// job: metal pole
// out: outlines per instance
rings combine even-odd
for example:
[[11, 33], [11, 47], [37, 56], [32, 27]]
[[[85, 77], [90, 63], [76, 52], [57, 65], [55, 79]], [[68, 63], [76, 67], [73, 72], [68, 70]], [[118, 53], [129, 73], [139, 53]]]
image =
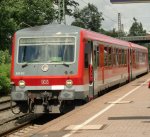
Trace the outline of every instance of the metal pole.
[[118, 13], [118, 35], [120, 38], [121, 30], [121, 13]]
[[63, 16], [64, 24], [66, 24], [65, 11], [65, 0], [63, 0]]
[[61, 24], [60, 13], [61, 11], [60, 0], [58, 0], [58, 8], [59, 14], [58, 19], [59, 17], [58, 22], [60, 24]]

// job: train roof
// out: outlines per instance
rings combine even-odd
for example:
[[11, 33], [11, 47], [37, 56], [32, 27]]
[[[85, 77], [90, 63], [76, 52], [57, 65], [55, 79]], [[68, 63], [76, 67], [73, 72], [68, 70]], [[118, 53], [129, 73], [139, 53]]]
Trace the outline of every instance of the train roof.
[[47, 24], [49, 25], [44, 25], [32, 27], [27, 28], [23, 29], [20, 30], [16, 32], [18, 35], [23, 35], [21, 34], [25, 35], [26, 34], [31, 35], [35, 35], [44, 34], [42, 35], [46, 34], [44, 35], [49, 34], [56, 34], [62, 32], [60, 33], [65, 34], [69, 33], [67, 34], [74, 33], [79, 33], [81, 29], [80, 27], [66, 25], [58, 24]]
[[82, 35], [83, 33], [83, 38], [89, 40], [87, 39], [99, 41], [106, 43], [119, 45], [123, 46], [136, 48], [146, 50], [148, 49], [144, 47], [136, 44], [125, 41], [108, 36], [98, 33], [91, 31], [75, 26], [66, 25], [60, 24], [47, 24], [49, 25], [44, 25], [32, 27], [27, 28], [23, 29], [17, 31], [16, 34], [22, 36], [44, 36], [50, 34], [79, 34], [81, 30]]
[[90, 39], [100, 41], [106, 43], [119, 45], [124, 46], [130, 47], [130, 46], [129, 42], [121, 40], [108, 36], [107, 36], [103, 34], [90, 31], [86, 30], [81, 31], [83, 32], [83, 35], [85, 39]]
[[132, 48], [141, 49], [139, 50], [143, 49], [141, 50], [146, 50], [148, 53], [148, 49], [146, 47], [142, 46], [139, 45], [134, 43], [130, 43]]
[[140, 49], [147, 51], [148, 52], [147, 48], [143, 46], [133, 43], [125, 41], [118, 39], [108, 36], [98, 33], [86, 30], [82, 30], [83, 34], [83, 37], [86, 39], [90, 39], [100, 41], [105, 43], [114, 44], [122, 46], [133, 47], [131, 48], [142, 50]]
[[58, 24], [47, 24], [49, 25], [44, 25], [32, 27], [27, 28], [23, 29], [20, 30], [16, 32], [16, 34], [22, 36], [20, 35], [27, 36], [40, 36], [40, 35], [42, 36], [50, 34], [71, 34], [76, 33], [76, 34], [78, 33], [79, 35], [80, 31], [82, 31], [84, 35], [83, 35], [85, 39], [88, 39], [100, 41], [108, 43], [121, 45], [128, 46], [129, 48], [130, 44], [128, 42], [121, 40], [110, 37], [102, 34], [91, 31], [75, 26], [66, 25]]

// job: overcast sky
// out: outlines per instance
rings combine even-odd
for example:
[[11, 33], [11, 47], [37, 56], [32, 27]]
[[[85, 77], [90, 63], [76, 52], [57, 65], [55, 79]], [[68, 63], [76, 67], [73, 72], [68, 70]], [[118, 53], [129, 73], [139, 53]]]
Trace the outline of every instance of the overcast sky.
[[[121, 21], [124, 26], [124, 30], [127, 31], [128, 31], [131, 26], [133, 22], [133, 17], [135, 17], [138, 21], [142, 23], [144, 30], [145, 28], [147, 32], [150, 33], [150, 3], [142, 3], [118, 4], [114, 4], [110, 3], [110, 0], [74, 0], [76, 1], [80, 4], [79, 8], [81, 9], [85, 6], [87, 6], [87, 3], [91, 3], [97, 6], [98, 10], [102, 12], [103, 14], [104, 19], [105, 19], [102, 24], [102, 27], [107, 30], [112, 30], [112, 28], [114, 28], [118, 29], [118, 13], [121, 13]], [[68, 25], [72, 20], [67, 20]]]

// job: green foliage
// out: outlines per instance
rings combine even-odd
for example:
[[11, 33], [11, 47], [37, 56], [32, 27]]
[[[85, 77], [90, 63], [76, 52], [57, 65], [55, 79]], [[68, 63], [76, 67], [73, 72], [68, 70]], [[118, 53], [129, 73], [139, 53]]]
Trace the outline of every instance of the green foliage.
[[97, 7], [96, 6], [92, 4], [87, 4], [89, 5], [85, 7], [80, 11], [81, 10], [77, 9], [74, 14], [75, 21], [71, 24], [74, 25], [88, 29], [92, 30], [93, 31], [99, 32], [101, 27], [101, 22], [104, 20], [102, 16], [102, 13], [98, 11]]
[[[74, 7], [75, 8], [80, 5], [79, 4], [79, 3], [74, 0], [64, 0], [65, 4], [65, 11], [66, 15], [73, 16], [74, 11]], [[54, 4], [57, 5], [57, 8], [59, 4], [59, 0], [54, 0]], [[63, 6], [63, 0], [60, 0], [61, 9], [63, 9], [62, 4]], [[62, 19], [62, 15], [61, 13], [61, 17]], [[60, 12], [63, 13], [63, 11]], [[57, 13], [58, 14], [58, 10]], [[58, 16], [59, 15], [57, 15], [57, 16]]]
[[[31, 26], [46, 24], [51, 23], [55, 18], [55, 11], [53, 6], [53, 2], [50, 0], [41, 0], [43, 1], [37, 0], [22, 0], [24, 1], [23, 4], [23, 10], [22, 8], [23, 12], [21, 14], [21, 19], [20, 24], [21, 22], [25, 22], [25, 23], [30, 25]], [[27, 25], [26, 27], [28, 27]]]
[[8, 50], [2, 51], [0, 49], [0, 94], [7, 94], [10, 90], [10, 64], [9, 66], [10, 62], [10, 56]]
[[115, 29], [108, 31], [102, 29], [99, 31], [103, 34], [113, 37], [118, 37], [118, 33]]
[[0, 51], [0, 64], [6, 64], [10, 63], [10, 56], [8, 50], [2, 51], [1, 49]]
[[34, 1], [28, 0], [1, 0], [0, 3], [0, 49], [4, 50], [9, 48], [11, 43], [11, 38], [15, 31], [22, 28], [32, 26], [38, 25], [51, 23], [55, 18], [55, 11], [53, 5], [53, 1], [49, 0], [41, 0], [43, 1], [35, 0]]
[[[58, 6], [58, 0], [14, 0], [0, 0], [0, 49], [3, 50], [7, 49], [10, 47], [11, 43], [11, 37], [13, 36], [14, 32], [18, 30], [26, 27], [40, 25], [52, 23], [53, 21], [58, 19], [58, 8], [56, 9], [57, 4]], [[71, 7], [75, 7], [74, 8], [79, 5], [78, 3], [73, 0], [65, 0], [65, 6], [66, 14], [71, 16], [73, 13], [73, 8]]]
[[129, 31], [129, 36], [145, 36], [146, 34], [146, 30], [144, 30], [141, 22], [138, 22], [136, 18], [133, 18], [134, 21]]
[[10, 77], [9, 79], [10, 75], [10, 64], [4, 64], [0, 65], [0, 95], [4, 95], [9, 93], [10, 91]]
[[117, 29], [113, 28], [112, 30], [108, 31], [107, 31], [103, 29], [100, 30], [101, 33], [106, 35], [109, 36], [117, 38], [118, 37], [122, 37], [126, 36], [126, 33], [124, 32], [119, 32], [115, 30]]
[[83, 28], [86, 28], [85, 24], [83, 23], [85, 22], [81, 22], [83, 21], [77, 18], [74, 22], [73, 21], [71, 25], [76, 26]]

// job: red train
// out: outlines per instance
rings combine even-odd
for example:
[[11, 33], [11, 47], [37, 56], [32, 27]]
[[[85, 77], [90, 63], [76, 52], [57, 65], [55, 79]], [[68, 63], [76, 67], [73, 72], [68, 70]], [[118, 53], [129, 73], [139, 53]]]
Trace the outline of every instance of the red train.
[[53, 112], [54, 108], [59, 108], [62, 112], [67, 103], [76, 100], [90, 100], [109, 87], [126, 82], [130, 81], [140, 75], [148, 72], [148, 52], [147, 48], [128, 42], [127, 42], [97, 33], [73, 26], [69, 26], [54, 24], [56, 25], [45, 25], [37, 27], [33, 27], [17, 31], [14, 35], [12, 47], [12, 55], [11, 78], [12, 87], [11, 96], [12, 100], [16, 102], [19, 107], [21, 112], [25, 113], [29, 112], [40, 113], [42, 112], [46, 113]]

